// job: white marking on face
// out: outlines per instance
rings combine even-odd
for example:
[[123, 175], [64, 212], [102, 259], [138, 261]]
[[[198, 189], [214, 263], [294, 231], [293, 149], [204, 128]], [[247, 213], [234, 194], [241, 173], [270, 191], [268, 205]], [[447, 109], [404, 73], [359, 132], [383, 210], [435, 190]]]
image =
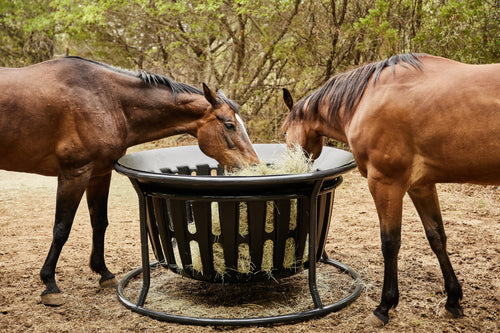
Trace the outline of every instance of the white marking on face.
[[239, 115], [240, 114], [235, 114], [235, 116], [245, 136], [248, 140], [249, 142], [250, 140], [250, 139], [247, 133], [245, 128], [244, 123]]

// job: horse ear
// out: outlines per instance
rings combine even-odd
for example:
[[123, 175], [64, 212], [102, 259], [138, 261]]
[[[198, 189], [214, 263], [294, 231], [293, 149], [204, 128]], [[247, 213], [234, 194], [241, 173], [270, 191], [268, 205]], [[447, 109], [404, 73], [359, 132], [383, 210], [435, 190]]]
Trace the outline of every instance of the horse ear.
[[292, 109], [294, 104], [292, 96], [290, 92], [285, 88], [283, 88], [283, 98], [286, 105], [291, 112]]
[[209, 103], [213, 106], [214, 106], [218, 103], [217, 98], [217, 97], [208, 87], [204, 82], [203, 85], [203, 92], [205, 97]]

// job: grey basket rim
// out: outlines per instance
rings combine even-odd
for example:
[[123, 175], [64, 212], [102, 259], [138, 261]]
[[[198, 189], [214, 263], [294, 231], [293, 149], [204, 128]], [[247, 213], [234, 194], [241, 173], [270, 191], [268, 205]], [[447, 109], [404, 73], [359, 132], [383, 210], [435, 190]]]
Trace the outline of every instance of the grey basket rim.
[[[184, 146], [164, 148], [144, 151], [128, 154], [119, 159], [115, 164], [115, 169], [118, 173], [143, 181], [190, 187], [195, 186], [233, 186], [240, 187], [260, 185], [273, 185], [282, 184], [282, 185], [315, 181], [319, 179], [330, 179], [339, 176], [357, 166], [351, 153], [340, 149], [324, 146], [322, 153], [313, 165], [314, 171], [310, 173], [254, 176], [229, 176], [221, 175], [217, 176], [203, 175], [198, 175], [194, 176], [159, 172], [157, 171], [145, 170], [134, 165], [134, 160], [141, 158], [147, 158], [157, 154], [161, 154], [167, 156], [169, 152], [186, 150], [191, 160], [194, 157], [202, 158], [200, 164], [208, 165], [210, 168], [217, 169], [219, 166], [216, 160], [212, 159], [204, 154], [197, 145], [192, 146]], [[286, 149], [286, 145], [282, 144], [254, 144], [253, 146], [258, 154], [263, 153], [275, 152]], [[269, 162], [273, 162], [264, 157], [263, 159]]]

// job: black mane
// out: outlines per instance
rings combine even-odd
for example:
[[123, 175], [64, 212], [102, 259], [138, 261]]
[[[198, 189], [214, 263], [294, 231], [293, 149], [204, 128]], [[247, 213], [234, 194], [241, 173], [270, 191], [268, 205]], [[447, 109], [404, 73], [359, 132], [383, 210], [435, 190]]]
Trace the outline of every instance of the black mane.
[[179, 83], [168, 77], [163, 75], [151, 73], [143, 70], [140, 70], [135, 76], [139, 78], [146, 83], [152, 86], [157, 85], [162, 85], [166, 86], [170, 88], [175, 98], [177, 94], [181, 93], [185, 93], [203, 95], [202, 90], [193, 86], [183, 83]]
[[327, 98], [329, 109], [329, 121], [333, 121], [336, 117], [342, 105], [344, 105], [345, 114], [349, 119], [355, 107], [359, 102], [367, 86], [369, 80], [373, 75], [373, 83], [375, 84], [383, 69], [390, 67], [394, 74], [394, 65], [399, 64], [406, 67], [403, 63], [408, 64], [413, 67], [421, 70], [420, 58], [423, 54], [412, 54], [407, 54], [397, 55], [379, 62], [371, 63], [348, 72], [342, 73], [331, 78], [320, 88], [315, 92], [300, 101], [295, 105], [291, 114], [287, 119], [291, 121], [298, 118], [302, 119], [304, 115], [304, 110], [306, 103], [308, 110], [314, 114], [317, 113], [320, 105]]
[[[152, 86], [162, 85], [168, 87], [172, 92], [174, 99], [176, 98], [178, 94], [183, 93], [203, 95], [203, 91], [200, 89], [188, 84], [177, 82], [166, 76], [152, 73], [142, 70], [135, 72], [115, 67], [90, 59], [83, 58], [75, 56], [69, 56], [65, 58], [77, 59], [89, 62], [123, 74], [139, 78], [144, 82]], [[237, 113], [239, 112], [239, 106], [233, 101], [229, 99], [220, 91], [219, 91], [216, 96], [223, 102], [227, 104]]]

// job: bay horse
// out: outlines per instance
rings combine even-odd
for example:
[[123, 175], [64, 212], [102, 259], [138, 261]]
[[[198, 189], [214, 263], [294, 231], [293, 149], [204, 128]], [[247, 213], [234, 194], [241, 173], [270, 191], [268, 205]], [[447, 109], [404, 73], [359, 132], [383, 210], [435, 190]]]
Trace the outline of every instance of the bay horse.
[[468, 183], [500, 185], [500, 64], [471, 65], [425, 54], [403, 54], [378, 62], [369, 64], [333, 77], [320, 88], [294, 105], [290, 92], [284, 88], [284, 101], [290, 111], [283, 124], [287, 145], [298, 144], [315, 158], [321, 153], [324, 137], [333, 138], [349, 144], [361, 175], [367, 178], [369, 189], [375, 203], [380, 223], [381, 242], [385, 268], [381, 302], [366, 321], [373, 326], [380, 326], [388, 322], [390, 309], [397, 306], [399, 299], [397, 272], [397, 258], [401, 242], [402, 204], [404, 195], [408, 193], [422, 221], [428, 241], [439, 262], [443, 274], [447, 300], [441, 315], [451, 317], [463, 316], [461, 286], [455, 274], [446, 250], [446, 238], [435, 183]]
[[58, 177], [57, 194], [53, 238], [48, 255], [41, 269], [40, 276], [46, 287], [41, 296], [42, 304], [55, 306], [63, 304], [65, 299], [55, 281], [55, 268], [63, 246], [68, 238], [77, 208], [85, 190], [93, 232], [90, 268], [101, 276], [99, 283], [103, 287], [114, 287], [117, 283], [115, 277], [107, 268], [104, 259], [104, 245], [105, 231], [108, 224], [107, 203], [111, 176], [115, 161], [125, 154], [128, 147], [149, 141], [186, 132], [196, 137], [201, 150], [227, 167], [238, 167], [257, 162], [258, 158], [248, 136], [238, 111], [239, 107], [221, 92], [214, 93], [204, 84], [202, 90], [186, 84], [177, 82], [165, 76], [142, 71], [134, 72], [117, 68], [91, 60], [77, 57], [69, 57], [48, 61], [22, 68], [0, 68], [0, 169]]

